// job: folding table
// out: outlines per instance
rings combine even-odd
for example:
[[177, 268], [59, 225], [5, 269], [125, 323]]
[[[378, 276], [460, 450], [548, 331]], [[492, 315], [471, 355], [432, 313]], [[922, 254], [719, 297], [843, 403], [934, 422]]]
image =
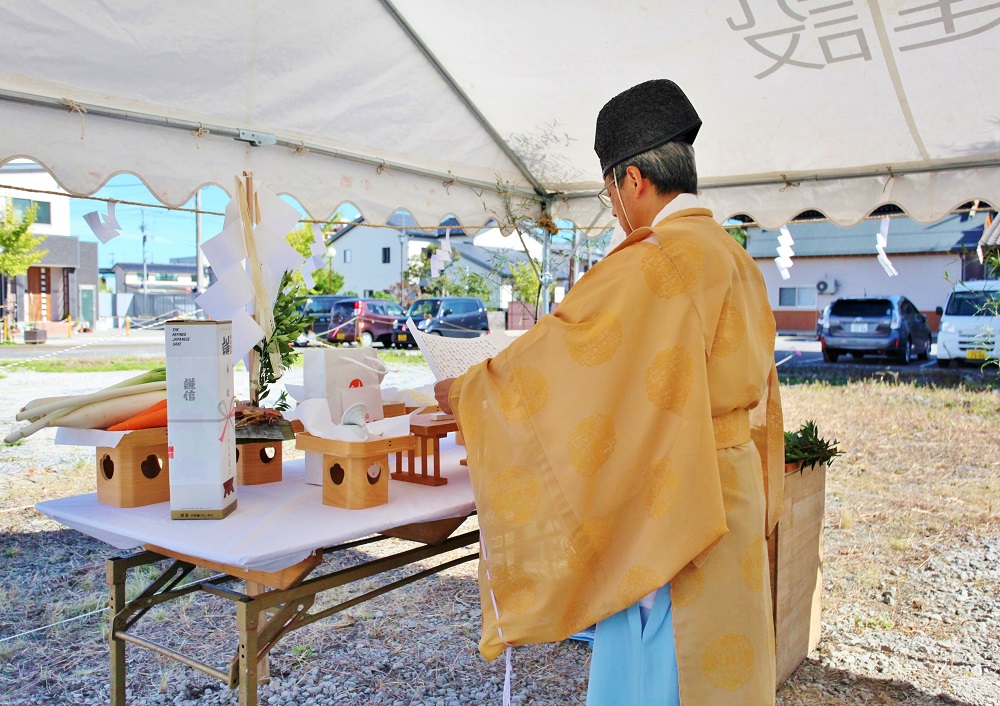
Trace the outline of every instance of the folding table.
[[[478, 550], [388, 583], [341, 603], [310, 614], [318, 593], [478, 543], [478, 530], [450, 536], [475, 509], [468, 471], [459, 462], [465, 451], [448, 438], [441, 446], [441, 469], [449, 483], [435, 487], [390, 480], [388, 504], [362, 510], [346, 510], [321, 504], [322, 487], [305, 484], [303, 459], [285, 461], [282, 482], [238, 488], [238, 509], [224, 520], [170, 520], [168, 502], [136, 508], [120, 508], [99, 504], [94, 493], [38, 503], [35, 508], [60, 523], [122, 549], [143, 548], [138, 553], [109, 559], [106, 565], [110, 596], [111, 705], [125, 706], [125, 648], [130, 643], [157, 652], [217, 678], [239, 690], [240, 705], [256, 706], [260, 665], [266, 670], [267, 653], [288, 633], [401, 586], [478, 557]], [[211, 666], [180, 652], [128, 632], [153, 607], [200, 590], [235, 602], [239, 649], [226, 670]], [[419, 542], [421, 546], [309, 578], [325, 556], [385, 540], [389, 536]], [[127, 601], [124, 584], [128, 570], [167, 559], [172, 562], [139, 596]], [[211, 577], [182, 583], [197, 566], [219, 572]], [[227, 585], [238, 579], [246, 581], [243, 593]]]

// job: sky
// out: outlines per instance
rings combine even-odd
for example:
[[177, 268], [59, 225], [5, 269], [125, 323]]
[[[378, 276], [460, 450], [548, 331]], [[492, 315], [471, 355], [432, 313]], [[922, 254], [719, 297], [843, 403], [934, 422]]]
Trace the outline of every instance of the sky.
[[[172, 258], [188, 257], [196, 255], [196, 214], [159, 208], [116, 204], [116, 218], [122, 227], [121, 234], [107, 243], [98, 245], [99, 268], [109, 267], [116, 262], [142, 262], [142, 229], [144, 221], [147, 238], [147, 262], [167, 263]], [[159, 204], [137, 176], [121, 173], [113, 178], [94, 196], [152, 204]], [[107, 213], [107, 204], [89, 199], [71, 198], [70, 235], [77, 236], [83, 241], [99, 242], [84, 219], [84, 214], [94, 211]], [[230, 197], [218, 186], [208, 186], [202, 189], [201, 210], [223, 213]], [[202, 239], [207, 240], [217, 234], [223, 227], [223, 217], [202, 214]], [[281, 197], [305, 215], [304, 209], [290, 196]], [[193, 197], [184, 207], [194, 208]]]

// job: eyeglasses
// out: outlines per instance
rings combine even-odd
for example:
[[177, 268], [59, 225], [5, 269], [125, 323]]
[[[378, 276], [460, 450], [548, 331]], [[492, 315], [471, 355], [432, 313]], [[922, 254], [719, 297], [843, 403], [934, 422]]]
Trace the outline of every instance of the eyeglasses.
[[598, 198], [602, 205], [603, 205], [607, 208], [613, 208], [613, 204], [610, 196], [609, 189], [611, 185], [609, 184], [604, 187], [597, 195]]

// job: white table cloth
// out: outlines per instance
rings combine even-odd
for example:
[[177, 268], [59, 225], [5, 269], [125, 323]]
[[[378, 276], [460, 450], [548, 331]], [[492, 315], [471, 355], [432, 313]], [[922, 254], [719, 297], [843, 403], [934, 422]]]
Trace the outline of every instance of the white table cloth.
[[248, 569], [271, 572], [294, 565], [319, 548], [328, 547], [407, 524], [469, 515], [476, 508], [467, 468], [458, 464], [466, 449], [454, 445], [453, 436], [441, 441], [441, 474], [450, 481], [446, 485], [435, 487], [390, 480], [388, 504], [362, 510], [346, 510], [322, 504], [322, 488], [304, 483], [304, 459], [285, 461], [282, 482], [238, 487], [238, 508], [224, 520], [170, 520], [169, 502], [135, 508], [118, 508], [98, 503], [95, 493], [37, 503], [36, 509], [57, 522], [124, 550], [147, 544], [207, 560]]

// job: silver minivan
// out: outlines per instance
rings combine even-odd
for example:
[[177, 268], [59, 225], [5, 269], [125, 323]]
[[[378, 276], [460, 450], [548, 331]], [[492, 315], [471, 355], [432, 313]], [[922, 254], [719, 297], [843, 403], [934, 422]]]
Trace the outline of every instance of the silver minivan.
[[880, 297], [844, 298], [834, 301], [825, 317], [820, 337], [824, 360], [834, 363], [841, 354], [849, 353], [857, 359], [870, 354], [894, 356], [903, 364], [908, 364], [913, 358], [928, 359], [931, 346], [931, 332], [925, 317], [906, 297], [895, 295]]

